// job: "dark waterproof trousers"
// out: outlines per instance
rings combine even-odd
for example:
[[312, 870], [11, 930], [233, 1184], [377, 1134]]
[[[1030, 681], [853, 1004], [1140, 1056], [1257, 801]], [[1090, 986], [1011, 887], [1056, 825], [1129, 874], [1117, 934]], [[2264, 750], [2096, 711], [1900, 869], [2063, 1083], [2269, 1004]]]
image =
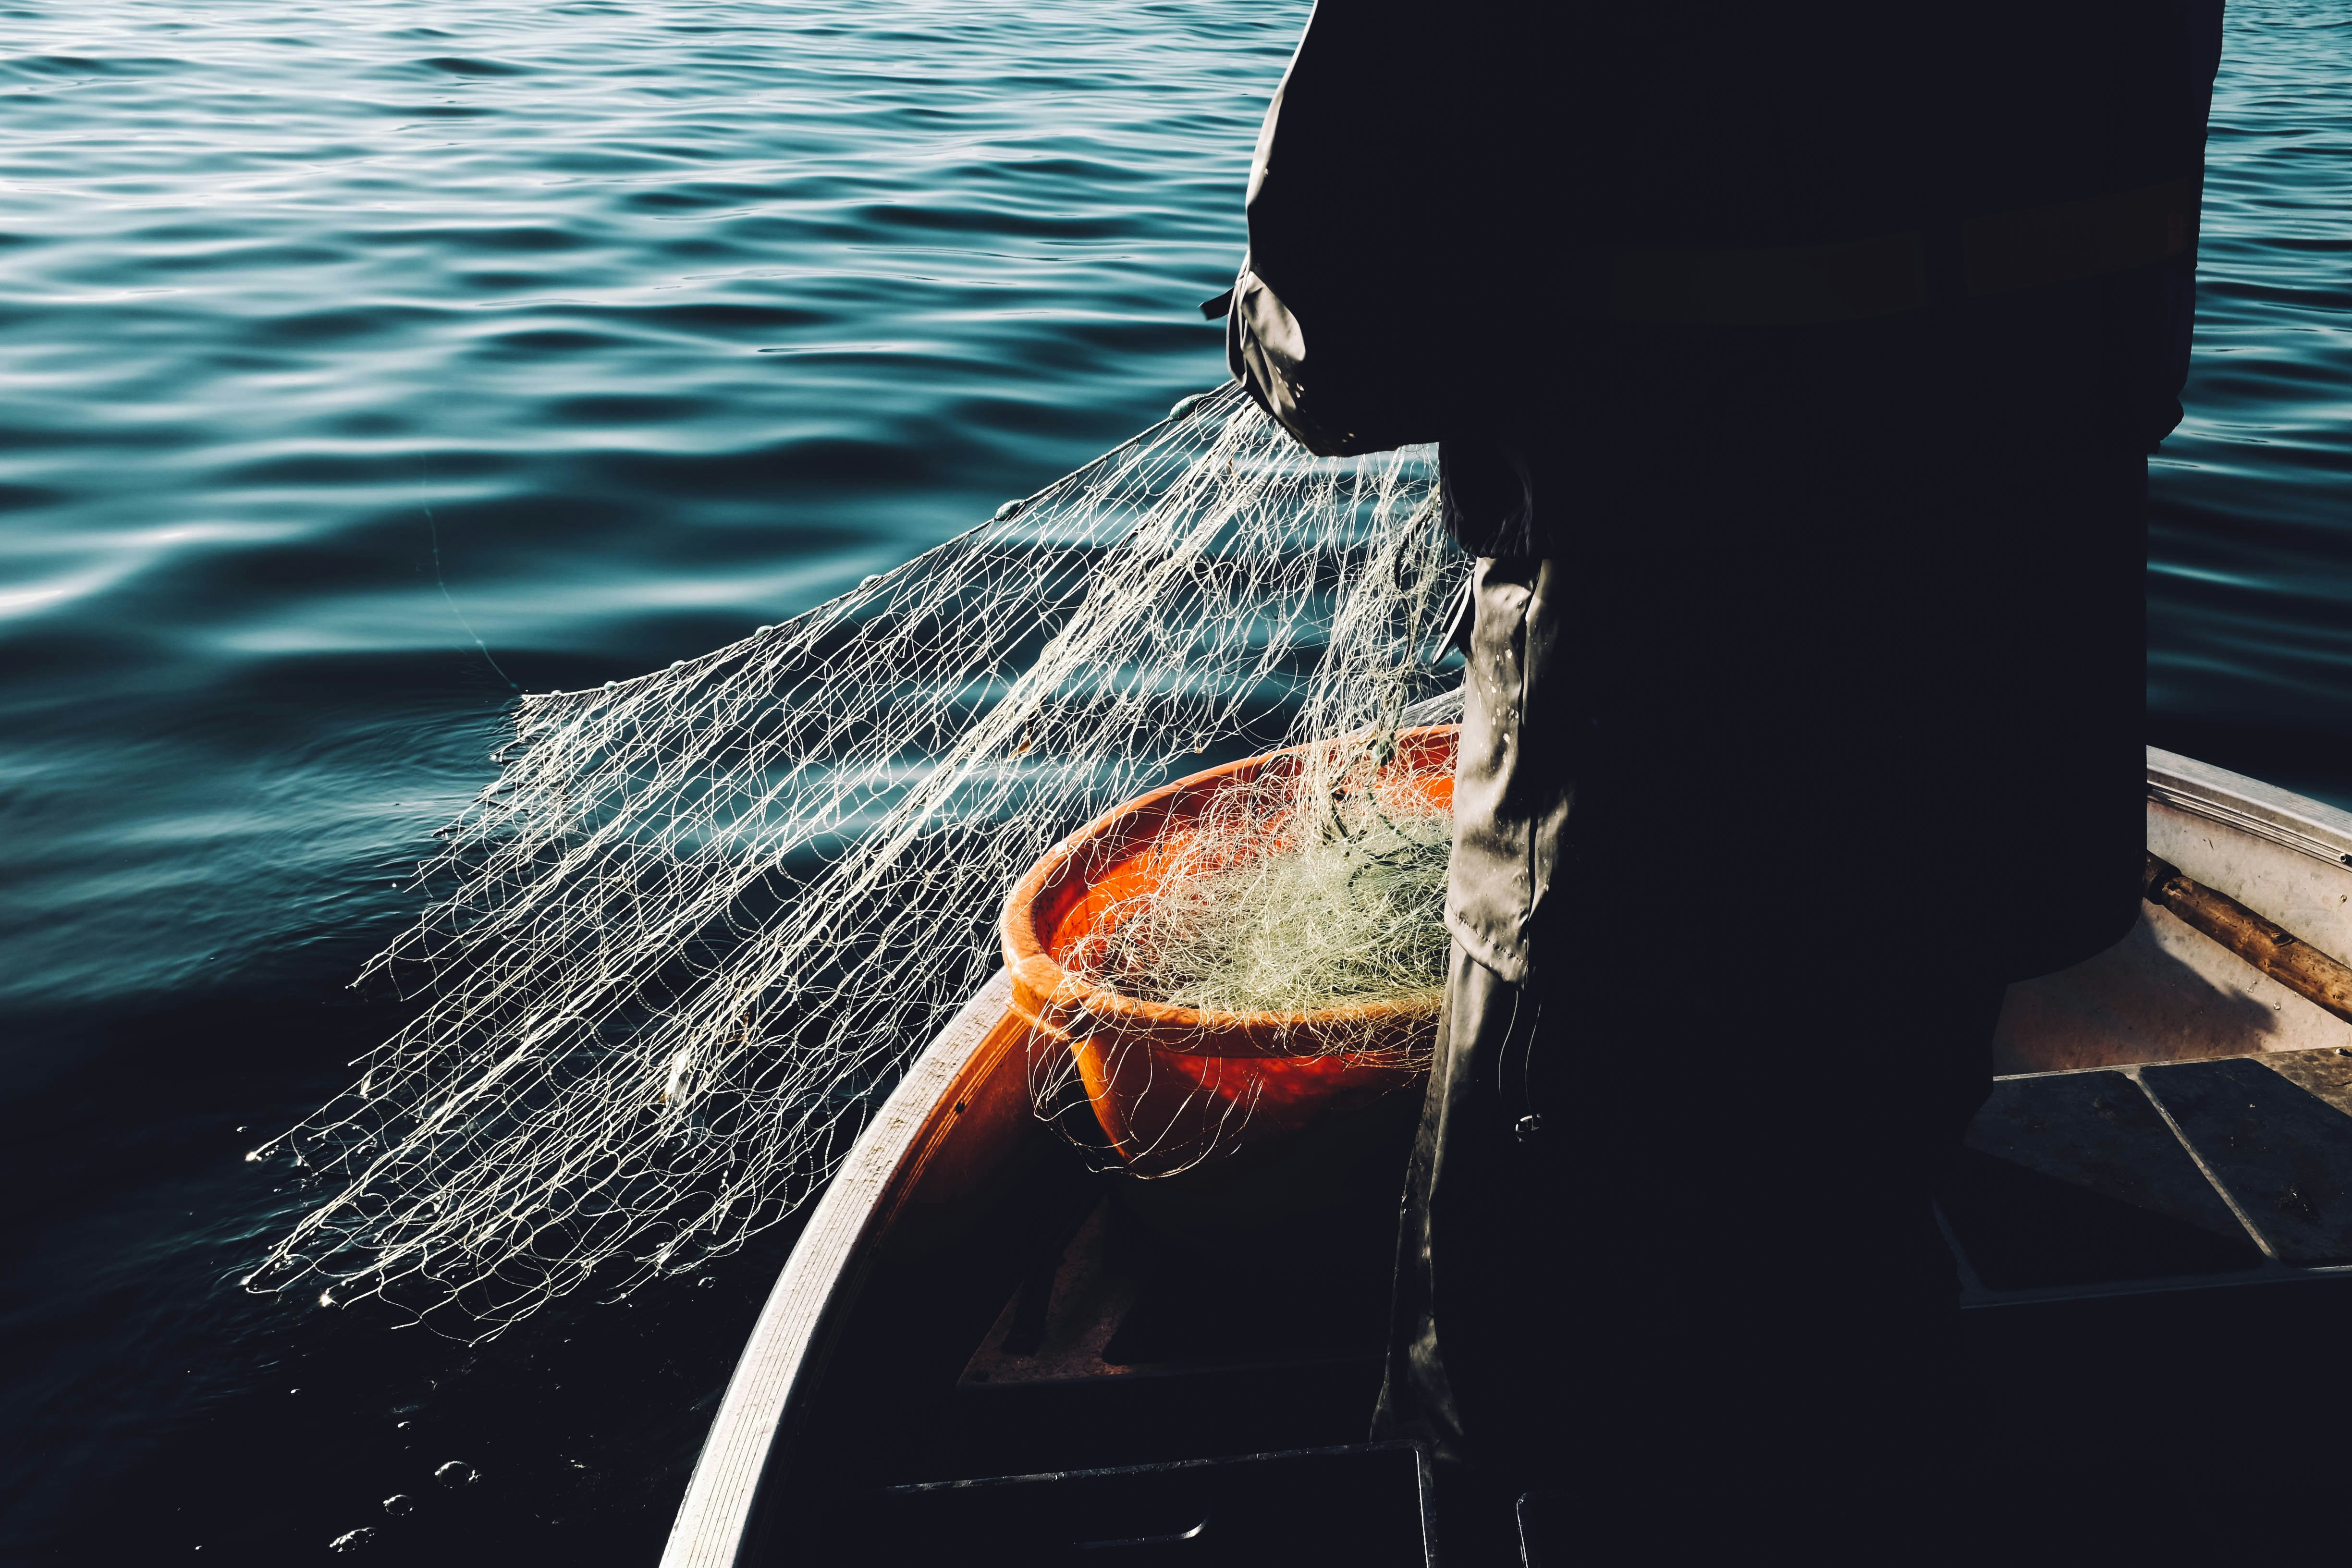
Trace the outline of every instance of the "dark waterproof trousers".
[[1448, 919], [1457, 936], [1441, 1041], [1409, 1177], [1381, 1431], [1432, 1442], [1454, 1485], [1485, 1502], [1452, 1511], [1449, 1563], [1516, 1561], [1509, 1499], [1549, 1490], [1559, 1560], [1671, 1559], [1679, 1549], [1801, 1550], [1817, 1560], [1933, 1560], [1969, 1423], [1956, 1347], [1956, 1285], [1928, 1192], [1989, 1087], [1988, 1046], [2005, 980], [2086, 956], [2129, 928], [2140, 848], [2143, 461], [2082, 455], [1922, 483], [1851, 471], [1781, 477], [1703, 552], [1480, 562]]

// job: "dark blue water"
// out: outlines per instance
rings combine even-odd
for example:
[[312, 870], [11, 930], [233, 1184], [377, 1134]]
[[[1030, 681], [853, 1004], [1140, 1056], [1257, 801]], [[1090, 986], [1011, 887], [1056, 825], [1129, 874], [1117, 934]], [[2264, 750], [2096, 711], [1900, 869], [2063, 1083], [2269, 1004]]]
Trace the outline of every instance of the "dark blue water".
[[[0, 3], [0, 1089], [10, 1226], [0, 1258], [0, 1560], [312, 1562], [348, 1530], [383, 1563], [651, 1562], [739, 1342], [788, 1237], [736, 1258], [710, 1288], [565, 1306], [478, 1350], [239, 1293], [233, 1279], [299, 1203], [240, 1153], [316, 1103], [398, 1016], [342, 988], [361, 960], [415, 911], [394, 888], [458, 802], [487, 783], [497, 716], [516, 688], [575, 687], [665, 664], [800, 611], [1069, 468], [1223, 375], [1217, 334], [1192, 308], [1227, 281], [1241, 244], [1239, 189], [1263, 101], [1305, 16], [1306, 0], [1198, 5], [608, 3]], [[2352, 802], [2352, 106], [2341, 86], [2352, 30], [2339, 5], [2235, 5], [2214, 124], [2191, 414], [2157, 468], [2151, 581], [2153, 739]], [[480, 1479], [446, 1488], [431, 1473], [454, 1459]], [[1368, 232], [1412, 222], [1408, 192]]]
[[2195, 357], [2183, 424], [2153, 465], [2149, 591], [2151, 733], [2158, 742], [2352, 805], [2352, 96], [2345, 87], [2352, 54], [2352, 11], [2329, 4], [2231, 3], [2209, 142]]

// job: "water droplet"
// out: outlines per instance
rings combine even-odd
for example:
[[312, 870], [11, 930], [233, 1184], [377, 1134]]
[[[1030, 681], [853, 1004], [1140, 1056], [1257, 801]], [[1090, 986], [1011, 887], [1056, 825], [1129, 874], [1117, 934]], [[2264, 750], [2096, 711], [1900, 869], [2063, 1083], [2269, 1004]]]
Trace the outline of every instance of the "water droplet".
[[443, 1463], [433, 1472], [435, 1479], [446, 1487], [455, 1488], [471, 1484], [478, 1479], [478, 1472], [471, 1466], [462, 1461], [453, 1460]]
[[378, 1533], [373, 1527], [362, 1527], [346, 1532], [333, 1539], [329, 1544], [329, 1551], [342, 1552], [361, 1549], [372, 1543]]
[[763, 635], [774, 630], [772, 625], [762, 625], [757, 628], [755, 635]]
[[335, 1301], [331, 1289], [320, 1291], [318, 1303], [321, 1308], [333, 1306]]
[[994, 521], [1007, 521], [1018, 513], [1022, 510], [1023, 502], [1016, 500], [1005, 501], [994, 513]]
[[406, 1494], [394, 1494], [383, 1500], [383, 1506], [387, 1514], [396, 1517], [405, 1515], [412, 1511], [415, 1506], [414, 1500]]
[[861, 580], [859, 586], [861, 590], [872, 587], [876, 584], [881, 581], [881, 574], [868, 574]]
[[668, 668], [673, 670], [683, 668], [685, 660], [673, 660]]

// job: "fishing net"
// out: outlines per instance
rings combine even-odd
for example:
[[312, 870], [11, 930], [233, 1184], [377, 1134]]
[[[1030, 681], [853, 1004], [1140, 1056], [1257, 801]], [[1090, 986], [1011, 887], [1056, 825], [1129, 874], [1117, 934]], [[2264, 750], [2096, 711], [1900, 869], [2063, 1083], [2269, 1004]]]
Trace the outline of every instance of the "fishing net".
[[[993, 924], [1009, 886], [1066, 833], [1171, 777], [1278, 744], [1356, 736], [1317, 765], [1344, 771], [1402, 721], [1443, 718], [1444, 677], [1425, 656], [1466, 563], [1443, 542], [1426, 448], [1341, 461], [1309, 458], [1230, 385], [967, 532], [788, 623], [633, 681], [522, 700], [498, 778], [449, 826], [421, 878], [435, 901], [363, 973], [422, 1002], [416, 1018], [368, 1058], [349, 1090], [248, 1157], [297, 1165], [318, 1199], [246, 1281], [254, 1289], [319, 1289], [325, 1301], [374, 1295], [462, 1337], [483, 1337], [583, 1285], [609, 1299], [731, 1251], [817, 1192], [883, 1089], [999, 963]], [[1353, 868], [1328, 879], [1343, 900], [1366, 889]], [[1425, 856], [1433, 827], [1395, 825]]]
[[[1094, 938], [1076, 946], [1069, 966], [1085, 979], [1122, 994], [1204, 1012], [1298, 1015], [1436, 993], [1444, 984], [1449, 942], [1442, 914], [1453, 827], [1451, 812], [1432, 808], [1381, 771], [1379, 734], [1352, 748], [1329, 784], [1304, 769], [1226, 790], [1156, 855], [1155, 878], [1148, 889], [1107, 903], [1094, 920]], [[1300, 1047], [1327, 1052], [1357, 1048], [1345, 1036], [1326, 1035]]]

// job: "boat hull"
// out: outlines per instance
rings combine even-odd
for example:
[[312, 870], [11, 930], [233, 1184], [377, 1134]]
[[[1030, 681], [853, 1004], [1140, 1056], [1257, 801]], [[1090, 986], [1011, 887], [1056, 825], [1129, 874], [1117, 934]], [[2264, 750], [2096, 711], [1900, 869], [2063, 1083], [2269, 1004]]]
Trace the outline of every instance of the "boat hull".
[[[721, 1405], [663, 1559], [672, 1568], [894, 1560], [857, 1550], [838, 1532], [879, 1507], [942, 1508], [942, 1485], [998, 1500], [1034, 1495], [1007, 1479], [1360, 1445], [1379, 1371], [1387, 1260], [1379, 1234], [1334, 1238], [1328, 1260], [1300, 1270], [1263, 1255], [1213, 1261], [1152, 1215], [1131, 1178], [1093, 1167], [1032, 1112], [1021, 1046], [1029, 1029], [1001, 974], [918, 1057], [827, 1189], [775, 1288]], [[2258, 1434], [2263, 1459], [2238, 1482], [2214, 1466], [2190, 1466], [2213, 1496], [2247, 1498], [2309, 1468], [2315, 1486], [2345, 1457], [2333, 1413], [2352, 1399], [2352, 1373], [2328, 1347], [2352, 1301], [2352, 1029], [2151, 904], [2129, 939], [2087, 964], [2012, 988], [1996, 1044], [1999, 1079], [1938, 1201], [1962, 1286], [1968, 1339], [1995, 1431], [1992, 1445], [2021, 1487], [2142, 1486], [2194, 1456]], [[2147, 806], [2150, 851], [2339, 960], [2352, 958], [2352, 815], [2187, 759], [2150, 751]]]

